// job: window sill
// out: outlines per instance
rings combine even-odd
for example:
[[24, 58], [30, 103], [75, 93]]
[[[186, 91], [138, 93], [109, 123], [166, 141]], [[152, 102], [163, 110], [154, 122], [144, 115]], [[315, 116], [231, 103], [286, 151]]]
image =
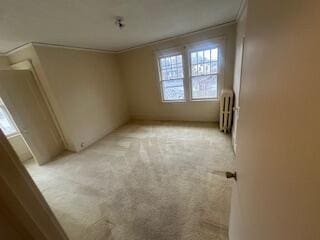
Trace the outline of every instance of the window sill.
[[221, 100], [218, 98], [214, 98], [212, 99], [192, 99], [189, 101], [194, 102], [218, 102]]
[[161, 103], [163, 103], [167, 104], [167, 103], [171, 104], [178, 103], [178, 104], [181, 103], [187, 103], [187, 101], [185, 100], [178, 101], [176, 100], [172, 101], [168, 101], [162, 100]]
[[200, 102], [219, 102], [220, 100], [219, 98], [216, 98], [212, 99], [192, 99], [188, 100], [174, 101], [166, 101], [162, 100], [161, 103], [166, 104], [172, 104], [176, 103], [178, 104], [185, 103]]

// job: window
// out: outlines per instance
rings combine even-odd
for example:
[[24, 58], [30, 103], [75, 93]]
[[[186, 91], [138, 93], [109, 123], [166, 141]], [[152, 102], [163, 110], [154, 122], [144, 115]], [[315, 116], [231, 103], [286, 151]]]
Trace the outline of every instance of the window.
[[218, 97], [218, 48], [213, 48], [197, 51], [193, 51], [190, 53], [191, 57], [190, 56], [191, 62], [190, 66], [191, 70], [191, 83], [192, 89], [191, 93], [192, 95], [192, 99], [213, 99]]
[[13, 135], [18, 133], [18, 131], [9, 113], [2, 100], [0, 98], [0, 127], [1, 129], [7, 137], [8, 136]]
[[161, 57], [159, 58], [160, 72], [161, 89], [162, 93], [162, 97], [164, 101], [181, 101], [185, 100], [184, 83], [184, 79], [183, 58], [181, 54], [176, 55]]
[[207, 40], [189, 44], [186, 46], [180, 46], [170, 49], [162, 50], [157, 53], [158, 69], [159, 73], [162, 101], [167, 102], [203, 101], [210, 101], [219, 99], [220, 88], [222, 85], [223, 75], [219, 72], [224, 69], [223, 62], [224, 39], [222, 38], [212, 40]]

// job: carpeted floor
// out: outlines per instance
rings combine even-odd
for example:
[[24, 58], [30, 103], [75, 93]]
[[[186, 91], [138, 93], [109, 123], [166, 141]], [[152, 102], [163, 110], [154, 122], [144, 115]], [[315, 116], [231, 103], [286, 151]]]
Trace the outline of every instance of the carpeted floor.
[[30, 161], [26, 163], [26, 167], [44, 195], [49, 204], [71, 240], [227, 240], [227, 233], [232, 181], [226, 180], [221, 171], [230, 170], [234, 156], [232, 150], [230, 137], [220, 132], [217, 125], [205, 123], [149, 122], [135, 122], [127, 124], [80, 153], [73, 154], [67, 153], [52, 162], [40, 167]]

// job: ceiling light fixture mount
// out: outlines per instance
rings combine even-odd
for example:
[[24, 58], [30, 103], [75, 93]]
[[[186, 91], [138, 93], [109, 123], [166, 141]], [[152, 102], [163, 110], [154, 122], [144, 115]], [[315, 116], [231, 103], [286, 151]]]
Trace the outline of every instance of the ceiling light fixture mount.
[[118, 28], [121, 29], [125, 27], [125, 26], [124, 22], [123, 24], [124, 18], [120, 16], [116, 16], [115, 19], [115, 23]]

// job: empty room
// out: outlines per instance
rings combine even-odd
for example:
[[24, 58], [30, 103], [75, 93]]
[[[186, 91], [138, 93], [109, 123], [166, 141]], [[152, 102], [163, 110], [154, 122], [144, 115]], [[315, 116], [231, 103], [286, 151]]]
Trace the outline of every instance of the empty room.
[[318, 214], [320, 197], [319, 190], [319, 130], [320, 113], [317, 104], [319, 100], [319, 17], [320, 5], [317, 1], [287, 0], [280, 1], [268, 0], [194, 0], [76, 1], [0, 0], [0, 238], [8, 240], [195, 240], [284, 240], [320, 240]]

